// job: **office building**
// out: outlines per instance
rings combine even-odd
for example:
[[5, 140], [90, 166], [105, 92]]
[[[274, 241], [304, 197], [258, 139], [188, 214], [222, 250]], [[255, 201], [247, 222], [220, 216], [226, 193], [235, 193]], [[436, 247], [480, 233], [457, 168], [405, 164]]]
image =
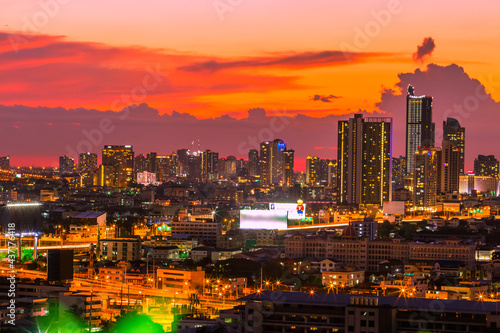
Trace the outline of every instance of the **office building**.
[[76, 167], [75, 163], [74, 158], [64, 155], [59, 157], [59, 173], [62, 174], [67, 174], [76, 172]]
[[311, 185], [318, 185], [319, 181], [320, 166], [319, 161], [320, 161], [318, 157], [314, 156], [308, 156], [306, 160], [306, 184]]
[[440, 193], [459, 193], [459, 188], [460, 164], [461, 163], [460, 158], [461, 153], [460, 148], [454, 146], [450, 140], [443, 140], [442, 144], [441, 153], [441, 160], [439, 164], [441, 173], [439, 179], [440, 177]]
[[419, 208], [430, 208], [435, 206], [439, 188], [440, 170], [440, 156], [441, 152], [435, 148], [424, 149], [426, 148], [420, 148], [414, 155], [414, 167], [415, 165], [413, 176], [413, 206]]
[[283, 181], [284, 163], [284, 152], [286, 149], [286, 144], [280, 139], [276, 139], [273, 141], [268, 141], [260, 143], [260, 179], [261, 183], [265, 186], [278, 185], [282, 185]]
[[142, 154], [140, 154], [134, 157], [134, 173], [136, 174], [148, 171], [148, 163], [147, 158]]
[[151, 173], [157, 174], [158, 172], [157, 153], [155, 152], [151, 152], [147, 154], [147, 170], [150, 174]]
[[94, 172], [98, 169], [97, 154], [88, 152], [84, 153], [79, 154], [78, 163], [78, 169], [81, 175], [89, 173]]
[[354, 118], [344, 121], [339, 121], [338, 135], [337, 184], [340, 203], [373, 204], [383, 205], [382, 202], [391, 200], [392, 185], [391, 181], [392, 161], [392, 118], [372, 117], [363, 118], [362, 114], [355, 114]]
[[414, 153], [420, 148], [429, 148], [434, 147], [434, 142], [435, 126], [432, 120], [432, 112], [433, 98], [430, 96], [415, 96], [413, 86], [409, 85], [407, 90], [406, 105], [407, 118], [406, 119], [406, 143], [407, 173], [412, 174], [414, 170]]
[[400, 189], [404, 188], [404, 178], [406, 175], [406, 168], [407, 164], [406, 161], [406, 157], [400, 156], [398, 157], [393, 157], [392, 160], [392, 176], [393, 190]]
[[206, 150], [206, 151], [202, 153], [201, 157], [202, 161], [201, 160], [202, 166], [202, 179], [204, 182], [217, 180], [219, 177], [219, 153], [214, 152], [210, 150]]
[[294, 150], [284, 150], [283, 153], [283, 178], [282, 185], [285, 186], [289, 187], [294, 185]]
[[105, 260], [118, 261], [122, 260], [125, 261], [132, 261], [141, 259], [141, 240], [139, 236], [125, 236], [117, 238], [110, 238], [100, 239], [98, 245], [98, 255], [101, 260]]
[[452, 147], [459, 150], [459, 175], [465, 174], [465, 128], [460, 126], [459, 121], [453, 118], [447, 118], [447, 120], [443, 122], [443, 140], [449, 140]]
[[167, 156], [157, 156], [157, 180], [162, 181], [162, 182], [167, 180], [167, 178], [171, 175], [170, 170], [171, 158], [168, 154]]
[[3, 170], [10, 170], [10, 156], [4, 156], [0, 157], [0, 169]]
[[250, 177], [253, 177], [260, 176], [259, 165], [259, 153], [256, 149], [252, 149], [249, 151], [248, 158], [248, 172]]
[[[102, 151], [102, 165], [103, 167], [101, 171], [104, 173], [101, 178], [101, 186], [127, 187], [131, 185], [134, 179], [134, 154], [133, 147], [129, 145], [122, 146], [116, 145], [105, 145]], [[102, 185], [107, 183], [110, 185]]]
[[487, 155], [489, 156], [482, 155], [478, 155], [474, 162], [474, 173], [476, 176], [499, 177], [499, 162], [494, 155]]

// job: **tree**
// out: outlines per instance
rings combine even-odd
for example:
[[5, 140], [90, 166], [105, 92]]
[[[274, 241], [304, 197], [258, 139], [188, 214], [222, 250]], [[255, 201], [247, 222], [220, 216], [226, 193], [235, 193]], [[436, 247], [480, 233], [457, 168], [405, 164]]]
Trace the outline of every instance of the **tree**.
[[391, 224], [388, 220], [384, 220], [383, 224], [382, 225], [379, 229], [378, 232], [378, 236], [382, 238], [388, 238], [390, 235], [390, 233], [393, 228]]

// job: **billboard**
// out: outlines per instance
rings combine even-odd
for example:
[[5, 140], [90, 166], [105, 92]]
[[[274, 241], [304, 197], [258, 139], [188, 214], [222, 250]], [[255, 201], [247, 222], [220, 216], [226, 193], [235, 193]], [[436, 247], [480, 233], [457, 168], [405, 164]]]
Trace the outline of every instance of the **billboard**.
[[282, 230], [287, 229], [287, 211], [256, 210], [240, 210], [240, 229], [277, 229]]
[[47, 257], [47, 281], [65, 281], [73, 279], [73, 259], [74, 253], [73, 249], [49, 249]]
[[287, 212], [288, 214], [288, 219], [293, 220], [297, 220], [305, 218], [306, 208], [306, 204], [290, 203], [269, 203], [269, 210], [272, 211], [283, 212]]

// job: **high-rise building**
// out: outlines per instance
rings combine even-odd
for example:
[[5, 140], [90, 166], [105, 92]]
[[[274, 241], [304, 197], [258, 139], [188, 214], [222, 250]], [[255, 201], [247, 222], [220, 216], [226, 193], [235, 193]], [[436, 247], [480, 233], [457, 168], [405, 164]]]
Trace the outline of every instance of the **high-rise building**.
[[188, 173], [188, 168], [187, 163], [188, 165], [188, 160], [189, 150], [187, 149], [179, 149], [178, 151], [177, 149], [178, 162], [178, 166], [177, 175], [181, 177], [186, 177]]
[[392, 176], [393, 190], [398, 189], [404, 188], [404, 178], [407, 173], [406, 172], [406, 168], [407, 164], [406, 161], [406, 157], [400, 156], [398, 157], [393, 157], [392, 160]]
[[263, 186], [267, 186], [271, 185], [272, 181], [271, 164], [272, 166], [271, 159], [271, 148], [272, 142], [267, 141], [260, 144], [260, 181]]
[[337, 175], [337, 161], [335, 160], [330, 160], [329, 164], [328, 165], [328, 186], [332, 187], [336, 187]]
[[439, 188], [440, 168], [439, 170], [440, 160], [440, 151], [435, 148], [419, 148], [414, 155], [414, 162], [415, 170], [413, 174], [413, 205], [418, 208], [429, 208], [435, 206], [437, 195]]
[[213, 181], [219, 179], [219, 153], [214, 152], [210, 150], [207, 150], [201, 154], [202, 162], [202, 181]]
[[74, 173], [76, 171], [76, 167], [75, 163], [74, 158], [64, 155], [59, 157], [59, 172], [62, 174]]
[[252, 149], [249, 151], [248, 158], [248, 168], [249, 176], [252, 177], [258, 176], [260, 175], [259, 166], [259, 153], [256, 149]]
[[478, 155], [474, 162], [474, 174], [477, 176], [482, 176], [499, 177], [499, 162], [494, 155], [487, 155], [489, 156], [482, 155]]
[[283, 151], [283, 179], [282, 183], [284, 187], [285, 186], [289, 187], [293, 185], [294, 185], [294, 150], [287, 150]]
[[435, 125], [432, 121], [432, 112], [433, 98], [430, 96], [415, 96], [413, 86], [409, 85], [408, 87], [406, 101], [407, 101], [406, 110], [407, 114], [406, 123], [406, 141], [407, 173], [409, 174], [413, 173], [414, 167], [414, 161], [413, 154], [420, 148], [427, 148], [434, 147], [434, 143]]
[[149, 173], [153, 173], [157, 174], [158, 172], [157, 153], [155, 152], [151, 152], [147, 154], [147, 170]]
[[[130, 186], [134, 179], [134, 154], [133, 147], [129, 145], [105, 145], [102, 151], [102, 166], [104, 166], [101, 171], [105, 173], [101, 175], [101, 185], [103, 183], [102, 179], [105, 179], [107, 183], [112, 182], [107, 186], [122, 187]], [[112, 175], [108, 174], [112, 171]]]
[[190, 180], [198, 182], [201, 181], [202, 165], [202, 161], [201, 154], [198, 152], [190, 154], [187, 155], [187, 178]]
[[95, 172], [98, 168], [97, 154], [88, 152], [84, 153], [79, 154], [78, 163], [78, 169], [81, 175], [82, 174], [88, 173], [92, 172]]
[[355, 114], [353, 119], [338, 122], [338, 149], [337, 184], [340, 203], [373, 204], [381, 204], [391, 199], [392, 186], [391, 182], [392, 160], [392, 118], [378, 117], [369, 117], [365, 118], [360, 114]]
[[450, 140], [443, 140], [441, 152], [440, 157], [441, 159], [439, 163], [440, 175], [439, 179], [440, 181], [440, 193], [458, 193], [459, 191], [460, 160], [461, 153], [460, 148], [454, 146]]
[[286, 144], [280, 139], [275, 139], [272, 143], [271, 147], [272, 169], [272, 184], [282, 184], [283, 180], [283, 170], [284, 158], [283, 154], [286, 149]]
[[453, 148], [459, 149], [460, 153], [459, 160], [459, 175], [465, 174], [465, 128], [460, 126], [459, 121], [453, 118], [447, 118], [447, 120], [443, 122], [443, 140], [449, 140]]
[[261, 183], [266, 186], [275, 185], [281, 185], [283, 181], [283, 176], [284, 152], [286, 149], [286, 144], [280, 139], [275, 139], [274, 141], [270, 141], [262, 142], [260, 146], [260, 175]]
[[170, 165], [169, 167], [170, 171], [170, 175], [175, 176], [179, 176], [179, 156], [175, 153], [171, 153], [170, 156]]
[[134, 170], [135, 174], [141, 173], [147, 171], [148, 171], [148, 161], [146, 157], [142, 154], [138, 154], [140, 155], [135, 156], [134, 161]]
[[10, 170], [10, 156], [4, 156], [0, 157], [0, 169], [5, 170]]
[[319, 161], [320, 161], [318, 157], [314, 156], [308, 156], [306, 160], [306, 184], [311, 185], [318, 185], [319, 179], [320, 168]]
[[171, 158], [168, 154], [167, 156], [157, 156], [157, 166], [158, 170], [157, 175], [157, 180], [161, 181], [165, 181], [170, 175], [170, 170]]

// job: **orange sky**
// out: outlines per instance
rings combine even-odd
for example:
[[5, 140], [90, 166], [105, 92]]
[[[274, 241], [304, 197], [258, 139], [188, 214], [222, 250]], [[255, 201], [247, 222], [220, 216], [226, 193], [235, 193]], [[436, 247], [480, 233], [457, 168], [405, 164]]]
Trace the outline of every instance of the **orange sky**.
[[[224, 114], [242, 117], [249, 108], [260, 107], [270, 111], [284, 109], [321, 117], [327, 113], [347, 113], [361, 110], [374, 111], [383, 87], [393, 88], [399, 72], [411, 72], [431, 61], [440, 65], [459, 64], [473, 77], [500, 77], [500, 68], [497, 60], [500, 31], [497, 17], [500, 7], [498, 2], [484, 2], [478, 7], [462, 1], [324, 1], [200, 1], [195, 4], [185, 1], [149, 1], [145, 3], [122, 1], [81, 1], [53, 0], [48, 7], [34, 1], [4, 1], [0, 13], [1, 31], [9, 35], [0, 44], [0, 69], [10, 80], [0, 83], [0, 95], [3, 105], [13, 104], [114, 109], [122, 107], [129, 101], [147, 103], [165, 113], [175, 110], [204, 118]], [[129, 98], [148, 74], [148, 68], [161, 68], [164, 79], [155, 89], [149, 89], [138, 98]], [[435, 39], [436, 48], [420, 62], [413, 61], [412, 55], [426, 36]], [[327, 102], [312, 99], [314, 95], [339, 97]], [[497, 100], [500, 96], [500, 89], [487, 88]], [[341, 52], [346, 50], [356, 52], [348, 60]], [[205, 64], [193, 71], [193, 65]]]

